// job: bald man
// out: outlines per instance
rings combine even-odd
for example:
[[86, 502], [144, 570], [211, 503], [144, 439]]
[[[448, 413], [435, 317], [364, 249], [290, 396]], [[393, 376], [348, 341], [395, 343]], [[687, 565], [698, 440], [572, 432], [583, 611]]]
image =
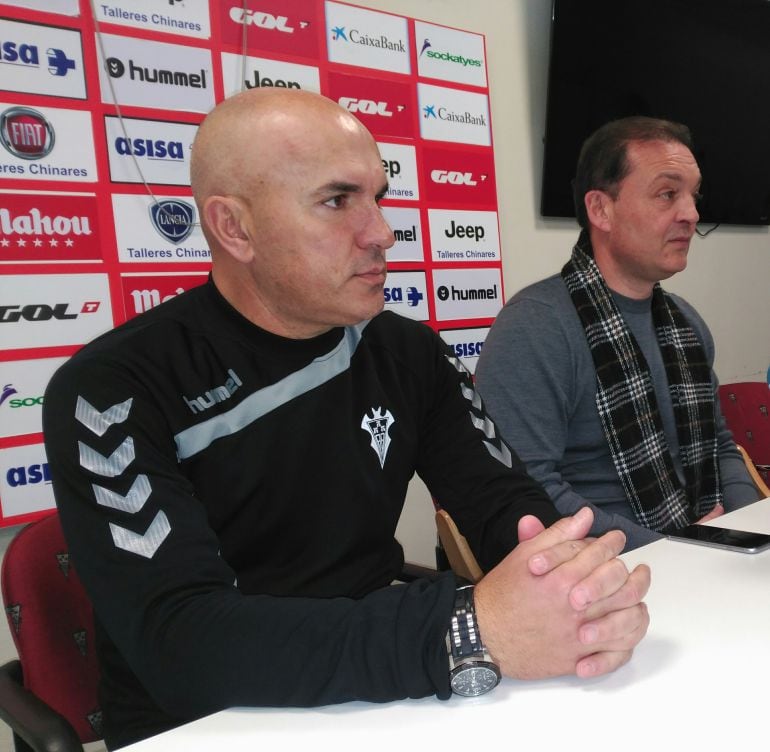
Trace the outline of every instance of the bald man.
[[[501, 674], [518, 678], [604, 674], [625, 663], [648, 626], [644, 597], [650, 574], [643, 566], [630, 573], [616, 556], [625, 541], [621, 532], [586, 541], [590, 510], [564, 520], [500, 439], [477, 399], [469, 375], [430, 328], [382, 310], [387, 251], [394, 239], [378, 205], [388, 186], [375, 142], [355, 117], [323, 97], [305, 92], [260, 89], [234, 96], [216, 107], [200, 127], [193, 149], [192, 188], [213, 257], [210, 281], [103, 335], [79, 352], [54, 376], [45, 397], [45, 437], [57, 503], [75, 565], [93, 602], [97, 623], [105, 738], [112, 749], [229, 706], [308, 706], [356, 700], [383, 701], [432, 695], [475, 694], [494, 688]], [[403, 551], [394, 536], [409, 481], [416, 471], [451, 513], [489, 574], [472, 590], [446, 572], [436, 579], [391, 586], [403, 566]]]

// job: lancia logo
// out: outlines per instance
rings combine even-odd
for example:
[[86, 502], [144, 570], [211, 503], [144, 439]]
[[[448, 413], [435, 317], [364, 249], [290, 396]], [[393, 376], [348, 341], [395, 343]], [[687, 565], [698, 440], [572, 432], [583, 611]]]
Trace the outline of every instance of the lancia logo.
[[151, 221], [157, 232], [172, 243], [181, 243], [191, 234], [195, 224], [196, 212], [192, 205], [178, 199], [170, 199], [157, 201], [149, 207]]
[[0, 116], [0, 141], [7, 151], [16, 157], [27, 160], [36, 160], [45, 157], [52, 151], [55, 140], [55, 136], [53, 128], [43, 115], [37, 111], [27, 107], [13, 107], [4, 111]]

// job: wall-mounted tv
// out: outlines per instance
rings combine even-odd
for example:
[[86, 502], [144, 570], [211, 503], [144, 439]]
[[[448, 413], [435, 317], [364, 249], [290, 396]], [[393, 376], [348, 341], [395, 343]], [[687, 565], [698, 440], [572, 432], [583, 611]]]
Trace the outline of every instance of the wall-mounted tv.
[[703, 179], [702, 198], [699, 207], [701, 222], [754, 225], [770, 223], [770, 0], [553, 0], [541, 214], [548, 217], [574, 217], [571, 185], [580, 145], [589, 134], [606, 121], [629, 115], [660, 117], [685, 123], [692, 131]]

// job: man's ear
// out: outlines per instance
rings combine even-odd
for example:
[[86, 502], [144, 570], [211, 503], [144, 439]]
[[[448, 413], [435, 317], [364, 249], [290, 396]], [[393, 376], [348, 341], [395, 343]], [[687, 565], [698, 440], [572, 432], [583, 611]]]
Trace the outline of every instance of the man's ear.
[[238, 198], [230, 196], [215, 196], [207, 197], [203, 207], [204, 220], [207, 228], [214, 237], [222, 249], [226, 251], [236, 260], [242, 263], [249, 263], [253, 258], [253, 253], [245, 224], [248, 210]]
[[604, 191], [598, 190], [591, 190], [585, 194], [584, 199], [587, 217], [591, 225], [604, 232], [609, 232], [612, 226], [613, 206], [613, 201], [610, 195]]

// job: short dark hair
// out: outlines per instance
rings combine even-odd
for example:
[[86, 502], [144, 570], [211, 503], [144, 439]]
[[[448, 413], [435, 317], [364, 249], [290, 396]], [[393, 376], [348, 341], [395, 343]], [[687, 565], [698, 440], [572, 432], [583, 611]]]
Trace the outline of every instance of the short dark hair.
[[589, 224], [584, 199], [586, 193], [592, 190], [603, 190], [616, 199], [619, 184], [630, 171], [627, 155], [628, 143], [656, 141], [677, 142], [694, 151], [690, 130], [687, 126], [671, 121], [641, 116], [633, 116], [608, 122], [586, 139], [581, 149], [573, 182], [573, 195], [577, 220], [582, 228], [589, 229]]

